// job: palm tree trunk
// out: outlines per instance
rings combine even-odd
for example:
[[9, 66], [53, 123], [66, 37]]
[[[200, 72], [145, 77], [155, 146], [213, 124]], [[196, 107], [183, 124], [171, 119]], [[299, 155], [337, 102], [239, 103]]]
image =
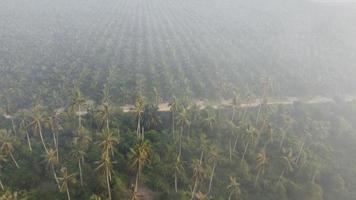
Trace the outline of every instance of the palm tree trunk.
[[256, 120], [256, 126], [258, 123], [260, 114], [262, 107], [262, 102], [260, 102], [260, 103], [257, 115]]
[[66, 191], [68, 200], [72, 199], [70, 197], [70, 195], [69, 190], [68, 185]]
[[196, 177], [194, 184], [192, 192], [192, 195], [190, 200], [193, 200], [194, 199], [195, 191], [197, 186], [197, 182], [198, 180]]
[[203, 159], [204, 155], [204, 151], [202, 149], [200, 160], [199, 162], [201, 166]]
[[304, 144], [305, 144], [303, 141], [299, 151], [296, 161], [297, 166], [298, 164], [301, 156], [302, 150], [303, 152]]
[[82, 125], [81, 124], [81, 107], [79, 103], [78, 108], [78, 125], [80, 129]]
[[231, 198], [233, 194], [231, 191], [228, 199], [229, 200], [231, 200]]
[[137, 128], [137, 137], [140, 138], [140, 119], [141, 117], [139, 113], [138, 117]]
[[4, 187], [2, 182], [0, 178], [0, 186], [3, 191], [4, 189]]
[[26, 129], [26, 135], [28, 143], [29, 149], [31, 152], [32, 150], [32, 148], [30, 139], [28, 131]]
[[175, 137], [175, 121], [174, 112], [172, 112], [172, 130], [173, 140]]
[[231, 121], [234, 122], [235, 114], [236, 111], [234, 110], [236, 109], [234, 105], [233, 104], [232, 113], [232, 117]]
[[232, 149], [231, 138], [229, 141], [229, 160], [232, 161]]
[[39, 126], [39, 132], [41, 141], [44, 147], [46, 153], [48, 154], [48, 150], [44, 142], [43, 136], [42, 133], [42, 128], [40, 124], [39, 124], [38, 128]]
[[245, 149], [242, 157], [241, 162], [244, 160], [245, 156], [246, 153], [249, 145], [249, 141], [245, 146]]
[[182, 138], [183, 130], [183, 126], [182, 124], [180, 133], [179, 138], [179, 155], [181, 155], [182, 149]]
[[57, 131], [56, 134], [56, 142], [57, 140], [56, 145], [56, 151], [57, 159], [59, 162], [59, 135]]
[[106, 167], [106, 172], [107, 186], [108, 191], [109, 199], [110, 200], [112, 199], [111, 194], [110, 182], [109, 171], [108, 167]]
[[57, 146], [57, 144], [55, 132], [52, 131], [53, 141], [55, 149]]
[[60, 191], [60, 187], [58, 179], [55, 171], [54, 168], [53, 164], [51, 164], [51, 169], [56, 182], [58, 188]]
[[144, 125], [142, 128], [141, 136], [141, 140], [144, 140], [145, 133], [144, 129]]
[[278, 186], [280, 183], [280, 182], [284, 175], [286, 169], [284, 168], [282, 172], [279, 177], [277, 184]]
[[281, 150], [283, 146], [284, 141], [285, 139], [286, 133], [284, 132], [282, 136], [282, 138], [280, 142], [280, 145], [279, 150]]
[[235, 142], [234, 143], [233, 152], [237, 151], [236, 150], [238, 140], [239, 136], [236, 136]]
[[11, 151], [9, 153], [11, 158], [18, 169], [19, 168], [20, 168], [13, 155]]
[[174, 176], [175, 181], [174, 179], [175, 183], [175, 191], [177, 194], [178, 190], [178, 187], [177, 180], [178, 182], [177, 177], [177, 172], [176, 170], [174, 175], [175, 177]]
[[258, 181], [260, 176], [261, 170], [258, 170], [258, 171], [255, 181], [254, 185], [256, 189], [257, 183]]
[[13, 133], [14, 135], [16, 132], [14, 121], [13, 117], [11, 120]]
[[79, 159], [78, 162], [79, 171], [80, 175], [80, 183], [82, 187], [83, 185], [83, 181], [82, 170], [81, 163], [81, 159]]
[[210, 194], [212, 186], [212, 184], [214, 176], [216, 164], [216, 162], [214, 162], [212, 170], [212, 173], [210, 179], [209, 185], [208, 194]]

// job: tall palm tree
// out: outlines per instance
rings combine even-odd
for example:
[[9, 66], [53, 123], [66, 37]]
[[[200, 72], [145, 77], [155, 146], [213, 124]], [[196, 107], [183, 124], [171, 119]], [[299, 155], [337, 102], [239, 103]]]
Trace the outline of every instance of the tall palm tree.
[[177, 98], [174, 95], [170, 103], [169, 104], [171, 113], [172, 123], [172, 133], [174, 139], [175, 137], [175, 115], [179, 108], [179, 106]]
[[[144, 130], [149, 130], [153, 129], [161, 124], [161, 120], [159, 116], [158, 109], [159, 108], [155, 105], [151, 104], [147, 104], [144, 109], [144, 111], [142, 115], [142, 128], [146, 129]], [[145, 135], [142, 135], [142, 139], [144, 136]]]
[[112, 180], [113, 166], [114, 163], [111, 160], [109, 155], [107, 153], [106, 155], [101, 157], [101, 159], [98, 163], [98, 168], [97, 166], [96, 170], [101, 170], [102, 172], [105, 176], [107, 184], [108, 194], [109, 200], [113, 199], [112, 198], [111, 192], [111, 188], [110, 184]]
[[[231, 162], [232, 158], [232, 154], [233, 152], [236, 148], [237, 142], [239, 135], [237, 134], [238, 132], [238, 127], [232, 122], [234, 121], [227, 121], [228, 128], [230, 129], [230, 134], [231, 132], [229, 142], [229, 159]], [[234, 137], [235, 135], [235, 140], [234, 145], [232, 144], [233, 140], [232, 138]]]
[[52, 133], [53, 138], [53, 142], [56, 149], [57, 159], [58, 161], [59, 159], [59, 133], [62, 129], [62, 128], [59, 123], [59, 119], [60, 121], [58, 114], [54, 113], [52, 116], [48, 117], [48, 121], [50, 129]]
[[268, 158], [264, 149], [262, 152], [258, 153], [257, 158], [257, 163], [256, 165], [257, 173], [255, 181], [255, 188], [257, 185], [257, 183], [261, 175], [265, 173], [266, 168], [268, 164]]
[[195, 196], [195, 192], [197, 188], [199, 183], [202, 179], [204, 175], [205, 172], [202, 163], [202, 159], [198, 160], [199, 159], [193, 159], [192, 164], [193, 173], [193, 177], [194, 181], [192, 190], [191, 199], [189, 200], [193, 200]]
[[180, 124], [181, 128], [179, 138], [179, 154], [181, 154], [182, 148], [182, 136], [184, 131], [184, 127], [186, 126], [190, 126], [190, 120], [189, 115], [186, 109], [183, 107], [177, 117], [177, 123]]
[[42, 124], [46, 122], [45, 113], [43, 112], [43, 108], [39, 105], [37, 105], [32, 108], [31, 113], [29, 116], [30, 123], [29, 121], [28, 127], [32, 129], [34, 133], [36, 133], [40, 135], [40, 137], [41, 141], [46, 153], [48, 153], [48, 150], [44, 141], [42, 130]]
[[148, 142], [144, 140], [140, 140], [138, 144], [136, 144], [134, 148], [129, 150], [131, 151], [129, 157], [129, 158], [131, 161], [131, 166], [137, 168], [137, 172], [136, 177], [134, 192], [137, 192], [139, 180], [140, 180], [141, 172], [145, 164], [149, 163], [150, 146]]
[[235, 92], [233, 93], [232, 106], [232, 114], [231, 121], [233, 122], [235, 121], [236, 109], [240, 107], [241, 103], [239, 94]]
[[229, 179], [229, 186], [228, 184], [227, 188], [229, 191], [229, 196], [228, 200], [231, 200], [233, 196], [234, 197], [236, 197], [233, 199], [238, 200], [239, 200], [240, 196], [241, 196], [241, 192], [240, 185], [237, 181], [236, 177], [230, 176]]
[[145, 100], [143, 96], [141, 95], [139, 95], [136, 100], [135, 105], [134, 111], [137, 122], [137, 131], [136, 129], [137, 136], [138, 138], [142, 137], [140, 136], [141, 128], [141, 121], [142, 115], [144, 111], [145, 105]]
[[85, 107], [86, 100], [84, 96], [82, 94], [79, 88], [80, 87], [76, 87], [73, 92], [70, 106], [72, 107], [73, 111], [78, 117], [78, 127], [80, 128], [82, 125], [82, 116], [86, 114], [86, 111], [83, 110], [84, 105]]
[[295, 158], [291, 149], [287, 150], [289, 151], [284, 150], [284, 156], [283, 154], [282, 159], [283, 169], [280, 175], [278, 180], [277, 184], [278, 186], [280, 182], [286, 172], [292, 172], [293, 170], [293, 164], [295, 160]]
[[66, 192], [67, 194], [67, 199], [69, 200], [71, 199], [70, 194], [69, 187], [71, 183], [75, 183], [75, 175], [77, 174], [69, 174], [67, 169], [66, 167], [62, 167], [60, 171], [60, 175], [58, 176], [58, 180], [60, 187], [59, 187], [61, 192]]
[[80, 178], [80, 183], [82, 187], [83, 185], [83, 179], [82, 166], [84, 163], [84, 158], [91, 142], [93, 140], [92, 139], [89, 135], [88, 131], [83, 127], [81, 127], [76, 131], [75, 136], [73, 139], [73, 144], [74, 148], [72, 152], [71, 153], [72, 157], [78, 161], [78, 165]]
[[284, 143], [284, 142], [287, 132], [290, 128], [292, 123], [293, 123], [293, 119], [289, 116], [288, 115], [284, 115], [283, 117], [284, 127], [281, 131], [282, 131], [282, 137], [280, 141], [280, 149], [281, 151]]
[[178, 190], [178, 176], [183, 173], [184, 169], [183, 162], [181, 156], [181, 155], [178, 154], [175, 158], [174, 167], [174, 181], [175, 191], [177, 194]]
[[213, 180], [215, 173], [215, 169], [220, 156], [220, 152], [217, 146], [213, 144], [214, 145], [209, 146], [208, 157], [209, 162], [212, 164], [212, 167], [210, 175], [210, 179], [209, 183], [208, 192], [207, 194], [210, 194], [212, 187]]
[[101, 135], [100, 134], [100, 139], [98, 143], [98, 145], [101, 149], [102, 155], [102, 157], [106, 157], [112, 155], [110, 156], [114, 156], [115, 148], [116, 150], [115, 146], [119, 144], [120, 140], [120, 136], [116, 135], [110, 130], [105, 129]]
[[8, 131], [2, 129], [1, 131], [0, 129], [0, 148], [1, 152], [5, 154], [5, 155], [9, 155], [17, 168], [19, 168], [19, 166], [13, 154], [14, 148], [14, 143], [16, 142], [16, 138], [15, 138], [8, 133]]
[[257, 136], [257, 132], [254, 127], [252, 127], [248, 125], [248, 126], [245, 132], [245, 148], [242, 156], [241, 163], [244, 160], [245, 156], [245, 155], [247, 152], [248, 148], [250, 144], [254, 144], [256, 141]]
[[47, 166], [50, 170], [53, 175], [58, 187], [60, 187], [59, 184], [57, 175], [55, 169], [55, 165], [56, 167], [59, 163], [59, 162], [56, 155], [56, 151], [54, 149], [50, 149], [49, 148], [48, 153], [47, 153], [43, 156], [45, 160], [45, 161], [47, 164]]
[[270, 78], [266, 78], [261, 80], [261, 87], [262, 91], [261, 100], [259, 104], [259, 107], [256, 119], [256, 125], [257, 125], [259, 121], [259, 117], [263, 108], [266, 108], [268, 104], [268, 98], [270, 91], [272, 88], [272, 83]]
[[213, 130], [214, 127], [217, 121], [217, 117], [215, 111], [212, 109], [207, 108], [205, 111], [206, 111], [206, 116], [204, 118], [202, 122], [204, 126], [208, 128], [209, 130]]
[[[21, 134], [25, 134], [26, 136], [27, 141], [29, 148], [30, 151], [32, 151], [32, 148], [31, 141], [28, 129], [28, 121], [23, 117], [22, 116], [19, 124], [19, 131]], [[24, 114], [21, 115], [24, 116]]]
[[110, 104], [107, 102], [103, 102], [98, 108], [97, 113], [100, 123], [100, 127], [104, 127], [105, 125], [106, 129], [109, 129], [109, 124], [110, 112], [111, 108], [110, 110]]

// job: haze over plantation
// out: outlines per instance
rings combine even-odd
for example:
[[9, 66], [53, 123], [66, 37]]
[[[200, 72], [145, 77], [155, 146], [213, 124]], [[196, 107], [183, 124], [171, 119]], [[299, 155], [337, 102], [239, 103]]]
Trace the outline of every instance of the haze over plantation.
[[356, 85], [356, 26], [356, 3], [349, 1], [277, 0], [106, 0], [14, 0], [0, 2], [0, 200], [71, 200], [264, 200], [354, 200], [356, 196]]

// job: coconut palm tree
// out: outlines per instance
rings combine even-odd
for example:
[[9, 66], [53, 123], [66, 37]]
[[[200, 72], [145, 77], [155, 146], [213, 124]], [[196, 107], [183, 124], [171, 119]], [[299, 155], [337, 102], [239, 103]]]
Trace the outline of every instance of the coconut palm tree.
[[1, 131], [0, 129], [0, 148], [1, 152], [5, 154], [5, 155], [9, 155], [12, 160], [17, 168], [19, 168], [19, 166], [13, 154], [14, 148], [14, 143], [16, 142], [16, 138], [12, 136], [8, 133], [8, 131], [2, 129]]
[[107, 185], [108, 192], [108, 196], [109, 200], [113, 199], [112, 198], [111, 192], [111, 188], [110, 184], [112, 180], [113, 166], [114, 162], [112, 162], [109, 155], [107, 153], [106, 155], [101, 157], [101, 159], [98, 163], [98, 168], [97, 166], [96, 170], [100, 170], [105, 176]]
[[268, 164], [268, 158], [264, 149], [262, 152], [258, 153], [257, 158], [257, 163], [256, 165], [257, 173], [255, 181], [255, 188], [257, 185], [257, 183], [260, 177], [260, 176], [264, 174], [267, 166]]
[[[30, 151], [32, 151], [32, 148], [30, 136], [28, 130], [28, 121], [23, 117], [22, 117], [19, 124], [19, 131], [21, 134], [25, 134], [26, 136], [27, 141], [29, 148]], [[24, 114], [21, 115], [24, 116]]]
[[50, 170], [53, 175], [58, 187], [59, 187], [59, 184], [57, 176], [55, 169], [55, 165], [56, 167], [59, 163], [59, 162], [56, 155], [56, 151], [54, 149], [50, 149], [49, 148], [48, 153], [47, 153], [43, 156], [45, 160], [44, 160], [47, 164], [47, 166]]
[[106, 129], [109, 129], [109, 121], [111, 109], [110, 108], [110, 104], [108, 102], [104, 102], [98, 107], [97, 112], [97, 113], [100, 123], [100, 127], [104, 127], [105, 125]]
[[215, 173], [215, 169], [220, 156], [220, 151], [218, 147], [214, 144], [209, 146], [208, 155], [208, 160], [209, 162], [212, 166], [210, 175], [208, 191], [207, 194], [210, 194], [212, 187], [213, 180]]
[[180, 124], [181, 128], [179, 136], [179, 154], [181, 154], [182, 150], [182, 136], [184, 131], [184, 127], [189, 126], [190, 126], [191, 123], [190, 122], [189, 114], [188, 114], [187, 110], [183, 107], [177, 117], [177, 123]]
[[245, 148], [242, 156], [241, 163], [244, 160], [245, 156], [245, 155], [247, 152], [248, 148], [250, 144], [254, 144], [256, 141], [257, 136], [257, 132], [254, 127], [253, 127], [249, 125], [248, 125], [246, 130], [245, 133]]
[[110, 130], [105, 129], [101, 135], [100, 134], [100, 139], [98, 143], [98, 145], [101, 149], [102, 155], [102, 157], [106, 157], [112, 155], [110, 156], [114, 156], [115, 148], [116, 150], [115, 146], [119, 144], [120, 140], [120, 136], [116, 135]]
[[[153, 129], [161, 124], [161, 120], [159, 116], [158, 109], [158, 107], [152, 104], [147, 104], [145, 107], [144, 111], [142, 115], [142, 128], [146, 129], [144, 130], [149, 130]], [[145, 135], [142, 135], [142, 139], [144, 136]]]
[[140, 136], [141, 128], [141, 121], [142, 115], [144, 111], [145, 105], [145, 100], [143, 96], [141, 95], [139, 95], [136, 100], [134, 110], [135, 115], [137, 122], [137, 131], [136, 129], [137, 136], [138, 138], [142, 137]]
[[228, 184], [227, 188], [229, 191], [229, 196], [228, 200], [231, 200], [233, 196], [235, 200], [239, 200], [240, 196], [241, 196], [241, 192], [240, 185], [237, 181], [236, 177], [232, 176], [230, 176], [229, 179], [229, 186]]
[[[234, 150], [235, 152], [236, 146], [238, 141], [237, 141], [239, 136], [238, 133], [238, 127], [232, 122], [234, 121], [229, 121], [225, 122], [227, 123], [229, 130], [230, 128], [230, 134], [231, 132], [229, 142], [229, 159], [231, 162], [232, 158], [232, 154]], [[234, 137], [235, 135], [235, 140], [234, 145], [232, 144], [233, 140], [232, 138]]]
[[84, 105], [85, 107], [86, 100], [84, 96], [82, 94], [79, 88], [80, 87], [76, 87], [73, 92], [71, 99], [71, 101], [70, 105], [73, 110], [73, 111], [78, 117], [78, 127], [80, 128], [82, 125], [82, 116], [86, 114], [86, 112], [87, 111], [83, 110]]
[[75, 134], [75, 136], [73, 139], [73, 144], [74, 148], [71, 154], [74, 159], [78, 161], [78, 165], [80, 178], [80, 183], [82, 187], [83, 185], [83, 180], [82, 167], [84, 163], [84, 158], [91, 142], [92, 140], [88, 133], [88, 132], [84, 127], [80, 127]]
[[211, 131], [212, 131], [217, 121], [217, 117], [215, 111], [212, 109], [207, 108], [206, 110], [205, 108], [205, 112], [206, 114], [202, 122], [202, 124], [206, 127]]
[[280, 142], [280, 149], [281, 151], [284, 143], [284, 142], [287, 132], [290, 128], [291, 124], [293, 123], [293, 119], [289, 116], [288, 115], [284, 115], [283, 118], [284, 125], [284, 129], [280, 130], [282, 131], [282, 136]]
[[240, 95], [236, 92], [233, 92], [232, 107], [232, 114], [231, 121], [233, 122], [235, 121], [236, 109], [240, 107], [241, 103], [240, 99]]
[[295, 160], [295, 158], [291, 149], [287, 150], [289, 151], [283, 150], [284, 155], [281, 157], [283, 166], [283, 169], [280, 175], [278, 180], [277, 184], [278, 186], [280, 182], [286, 172], [292, 172], [293, 170], [293, 164]]
[[[194, 182], [193, 185], [192, 192], [190, 200], [193, 200], [195, 196], [195, 193], [200, 181], [201, 181], [204, 176], [205, 171], [204, 170], [202, 163], [202, 159], [199, 160], [197, 159], [193, 159], [192, 163], [193, 175]], [[200, 157], [202, 158], [202, 156]]]
[[134, 192], [137, 192], [139, 180], [140, 180], [141, 172], [144, 166], [149, 162], [150, 146], [148, 142], [144, 140], [140, 140], [138, 144], [136, 144], [134, 148], [130, 149], [131, 153], [130, 151], [129, 159], [131, 160], [131, 166], [136, 168], [137, 170], [135, 185]]
[[174, 181], [175, 191], [177, 194], [178, 190], [178, 176], [183, 173], [184, 169], [183, 162], [181, 156], [181, 155], [178, 154], [175, 158], [174, 167]]
[[52, 133], [54, 145], [56, 149], [57, 159], [58, 161], [59, 159], [59, 133], [62, 129], [62, 128], [59, 123], [60, 119], [59, 120], [59, 115], [56, 113], [54, 113], [50, 118], [49, 116], [48, 121], [50, 129]]
[[67, 169], [66, 167], [62, 167], [60, 171], [60, 175], [58, 177], [57, 176], [60, 187], [60, 192], [66, 192], [67, 194], [67, 199], [69, 200], [71, 199], [70, 195], [70, 191], [69, 188], [71, 183], [75, 183], [75, 175], [77, 174], [69, 174]]
[[40, 105], [35, 105], [31, 110], [31, 112], [28, 117], [29, 117], [29, 122], [28, 127], [32, 129], [34, 133], [35, 133], [39, 134], [41, 141], [46, 153], [48, 153], [48, 150], [44, 141], [42, 130], [42, 127], [43, 123], [47, 122], [45, 117], [45, 113]]
[[169, 103], [171, 115], [172, 121], [172, 133], [174, 139], [175, 137], [175, 115], [179, 108], [179, 106], [177, 98], [174, 95], [173, 97], [170, 103]]
[[256, 125], [257, 125], [259, 121], [259, 117], [263, 108], [266, 108], [268, 104], [268, 98], [270, 91], [272, 88], [272, 82], [270, 78], [268, 77], [266, 78], [261, 80], [261, 88], [262, 92], [261, 99], [259, 106], [259, 107], [256, 119]]

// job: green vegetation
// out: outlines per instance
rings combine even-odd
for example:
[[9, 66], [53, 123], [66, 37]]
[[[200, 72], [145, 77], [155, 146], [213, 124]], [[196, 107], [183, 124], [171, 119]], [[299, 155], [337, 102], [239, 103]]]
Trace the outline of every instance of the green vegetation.
[[89, 101], [78, 86], [72, 89], [71, 102], [64, 108], [56, 109], [50, 106], [37, 104], [28, 108], [13, 107], [10, 103], [3, 110], [0, 135], [1, 165], [1, 194], [3, 199], [19, 198], [32, 199], [42, 198], [47, 199], [140, 199], [144, 198], [165, 199], [274, 199], [316, 200], [351, 199], [355, 196], [356, 161], [353, 157], [356, 141], [356, 130], [355, 123], [356, 107], [351, 103], [339, 101], [334, 103], [312, 104], [295, 103], [291, 105], [278, 105], [268, 106], [266, 102], [254, 108], [240, 107], [241, 98], [235, 97], [233, 107], [217, 108], [207, 107], [203, 109], [188, 99], [171, 98], [171, 112], [158, 112], [157, 103], [150, 103], [143, 95], [137, 95], [134, 112], [123, 113], [120, 107], [113, 105], [108, 88], [103, 90], [101, 100], [97, 102]]
[[356, 8], [343, 1], [336, 5], [313, 0], [83, 0], [2, 0], [0, 7], [0, 200], [154, 200], [356, 200], [356, 105], [345, 94], [353, 94], [356, 89], [356, 39]]

